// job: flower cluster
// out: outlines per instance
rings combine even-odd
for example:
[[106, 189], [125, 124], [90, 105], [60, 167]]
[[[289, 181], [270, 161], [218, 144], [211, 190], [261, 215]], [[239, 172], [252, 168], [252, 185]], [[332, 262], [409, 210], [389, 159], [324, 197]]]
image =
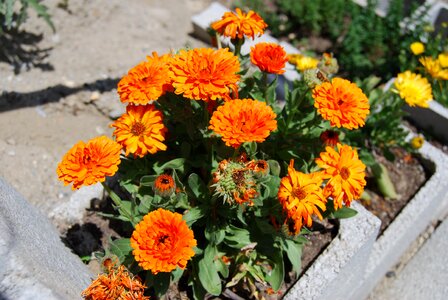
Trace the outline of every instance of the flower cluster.
[[[236, 13], [229, 12], [211, 26], [219, 33], [232, 38], [233, 49], [196, 48], [160, 55], [155, 52], [143, 62], [130, 69], [118, 84], [117, 94], [127, 111], [112, 123], [114, 140], [104, 137], [96, 138], [85, 144], [81, 141], [65, 155], [57, 170], [59, 178], [66, 184], [73, 183], [73, 188], [102, 182], [116, 209], [114, 218], [126, 223], [122, 237], [111, 242], [110, 250], [129, 270], [145, 277], [145, 284], [162, 287], [182, 277], [199, 289], [218, 296], [223, 287], [235, 285], [244, 277], [247, 283], [257, 281], [264, 286], [263, 290], [279, 290], [283, 278], [274, 278], [273, 269], [283, 267], [283, 254], [292, 245], [302, 247], [301, 237], [303, 226], [311, 227], [314, 220], [332, 217], [335, 210], [350, 211], [351, 203], [360, 198], [366, 184], [366, 167], [359, 158], [358, 151], [345, 136], [365, 125], [370, 109], [368, 98], [357, 84], [336, 76], [338, 61], [330, 54], [324, 54], [321, 60], [298, 55], [289, 57], [283, 47], [275, 43], [255, 43], [248, 55], [241, 55], [240, 47], [245, 38], [252, 38], [262, 34], [267, 24], [252, 10], [246, 14], [237, 8]], [[280, 99], [277, 95], [278, 75], [283, 74], [289, 59], [306, 77]], [[115, 176], [119, 184], [112, 189], [104, 183], [106, 176]], [[129, 276], [121, 267], [108, 270], [116, 278]], [[299, 257], [286, 256], [298, 273]], [[111, 289], [111, 284], [104, 288], [97, 282], [89, 291]], [[242, 275], [237, 272], [242, 265], [254, 267]], [[260, 247], [272, 247], [272, 255], [259, 251]], [[281, 228], [291, 225], [287, 235]], [[165, 290], [153, 292], [160, 297]], [[139, 291], [142, 285], [134, 284]]]

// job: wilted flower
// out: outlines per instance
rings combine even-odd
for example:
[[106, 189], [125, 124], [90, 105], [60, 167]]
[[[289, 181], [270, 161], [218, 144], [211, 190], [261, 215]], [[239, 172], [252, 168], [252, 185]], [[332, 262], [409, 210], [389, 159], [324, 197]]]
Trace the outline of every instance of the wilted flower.
[[128, 74], [123, 77], [118, 84], [117, 91], [122, 102], [143, 105], [147, 104], [152, 100], [156, 100], [167, 91], [172, 90], [171, 81], [169, 74], [169, 65], [170, 55], [164, 55], [159, 57], [156, 52], [153, 52], [153, 57], [147, 55], [147, 61], [141, 63], [129, 70]]
[[321, 71], [328, 75], [337, 73], [339, 69], [339, 67], [336, 57], [335, 59], [331, 53], [324, 53], [321, 60], [319, 62], [317, 66]]
[[222, 197], [224, 201], [230, 204], [236, 203], [241, 204], [247, 203], [252, 206], [253, 202], [252, 199], [258, 194], [256, 190], [256, 182], [252, 168], [248, 166], [248, 163], [230, 160], [224, 160], [219, 163], [217, 170], [213, 174], [213, 182], [212, 187], [214, 190], [214, 195], [218, 197]]
[[170, 272], [179, 267], [181, 270], [185, 268], [189, 259], [195, 255], [193, 248], [197, 244], [192, 231], [183, 219], [181, 214], [172, 212], [161, 208], [151, 212], [144, 216], [142, 221], [137, 224], [130, 240], [131, 247], [134, 249], [132, 253], [139, 266], [145, 270], [149, 270], [154, 274], [161, 272]]
[[237, 38], [242, 39], [246, 36], [253, 39], [256, 36], [262, 35], [267, 25], [263, 20], [258, 14], [251, 10], [246, 14], [242, 12], [240, 8], [235, 8], [236, 12], [227, 12], [223, 15], [221, 20], [214, 22], [211, 26], [212, 28], [222, 35], [233, 39]]
[[66, 185], [73, 183], [72, 190], [78, 189], [82, 186], [92, 185], [96, 183], [105, 181], [106, 176], [111, 176], [115, 174], [121, 161], [120, 158], [121, 147], [119, 144], [105, 136], [101, 136], [90, 140], [86, 143], [80, 141], [69, 150], [64, 156], [61, 162], [59, 163], [56, 171], [60, 180]]
[[171, 74], [176, 94], [181, 94], [185, 97], [194, 100], [205, 100], [203, 101], [223, 99], [226, 100], [231, 100], [230, 94], [232, 90], [236, 96], [238, 93], [236, 84], [241, 77], [237, 74], [240, 70], [240, 64], [238, 58], [226, 48], [216, 50], [209, 48], [199, 48], [190, 50], [181, 50], [178, 54], [174, 56], [171, 62]]
[[254, 161], [251, 161], [248, 165], [253, 171], [255, 176], [258, 177], [264, 177], [268, 175], [269, 173], [269, 165], [267, 161], [265, 160], [258, 160]]
[[218, 107], [211, 117], [209, 129], [222, 136], [222, 140], [229, 146], [237, 148], [243, 143], [253, 141], [258, 142], [262, 142], [269, 136], [270, 132], [277, 128], [276, 116], [271, 107], [264, 102], [248, 99], [235, 99], [224, 103], [224, 105]]
[[344, 127], [348, 129], [353, 129], [364, 126], [366, 117], [369, 113], [369, 103], [367, 97], [357, 85], [347, 80], [339, 78], [333, 78], [331, 82], [325, 82], [318, 86], [313, 91], [312, 96], [315, 101], [314, 105], [323, 118], [329, 121], [331, 126], [339, 127]]
[[278, 193], [278, 198], [283, 208], [287, 215], [294, 223], [295, 234], [299, 233], [303, 224], [309, 227], [312, 225], [312, 215], [316, 215], [320, 219], [322, 219], [321, 211], [326, 211], [326, 201], [321, 186], [323, 179], [319, 173], [306, 174], [295, 170], [294, 167], [294, 160], [291, 160], [288, 169], [288, 174], [281, 179], [280, 186]]
[[113, 299], [120, 300], [128, 300], [132, 299], [137, 300], [147, 300], [151, 298], [148, 296], [144, 296], [145, 285], [143, 285], [138, 277], [134, 277], [127, 271], [123, 265], [117, 266], [109, 259], [105, 259], [104, 265], [107, 269], [107, 273], [98, 275], [98, 277], [82, 292], [82, 296], [87, 300], [109, 300]]
[[303, 72], [303, 77], [305, 82], [310, 89], [314, 89], [315, 87], [320, 85], [324, 82], [328, 82], [328, 79], [326, 75], [318, 69], [308, 69]]
[[282, 46], [275, 43], [264, 43], [259, 43], [252, 47], [251, 46], [250, 58], [252, 63], [258, 67], [261, 71], [269, 73], [278, 74], [283, 74], [285, 71], [286, 62], [288, 62], [288, 58], [286, 53]]
[[316, 162], [319, 167], [323, 169], [322, 175], [325, 179], [329, 179], [324, 189], [325, 196], [331, 196], [334, 201], [334, 206], [336, 210], [342, 207], [342, 202], [349, 207], [352, 201], [360, 198], [366, 184], [365, 177], [365, 165], [359, 160], [357, 150], [347, 145], [337, 144], [337, 151], [330, 147], [326, 147], [326, 152], [321, 152], [320, 157], [316, 159]]
[[432, 99], [432, 89], [430, 84], [427, 79], [418, 74], [413, 73], [409, 71], [405, 71], [405, 72], [398, 74], [394, 84], [401, 98], [403, 99], [411, 106], [429, 107], [429, 103]]
[[116, 128], [113, 133], [116, 138], [117, 142], [121, 144], [126, 152], [126, 157], [130, 154], [140, 157], [142, 157], [149, 153], [154, 154], [159, 151], [163, 151], [167, 149], [167, 145], [163, 144], [165, 140], [165, 134], [167, 130], [163, 122], [163, 117], [162, 112], [156, 109], [154, 105], [141, 105], [137, 106], [133, 105], [128, 105], [126, 108], [126, 112], [110, 126]]
[[410, 48], [412, 52], [414, 55], [418, 55], [422, 54], [425, 50], [425, 47], [423, 43], [419, 42], [413, 42], [410, 46]]
[[333, 130], [327, 130], [323, 132], [322, 132], [320, 136], [321, 141], [327, 146], [333, 147], [337, 145], [339, 142], [339, 133]]

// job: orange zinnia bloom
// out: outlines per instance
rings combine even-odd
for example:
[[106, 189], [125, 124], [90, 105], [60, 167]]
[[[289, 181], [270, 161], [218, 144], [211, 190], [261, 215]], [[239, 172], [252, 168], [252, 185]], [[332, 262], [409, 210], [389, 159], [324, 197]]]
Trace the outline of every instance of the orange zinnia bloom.
[[341, 126], [350, 129], [355, 129], [364, 126], [366, 117], [369, 113], [370, 106], [367, 97], [357, 85], [347, 80], [339, 78], [335, 78], [330, 82], [325, 82], [318, 86], [313, 91], [312, 96], [315, 101], [314, 105], [325, 120], [330, 121], [330, 125], [340, 128]]
[[138, 104], [143, 105], [147, 104], [152, 100], [156, 100], [167, 91], [172, 90], [171, 81], [169, 74], [169, 65], [170, 55], [164, 55], [159, 57], [156, 52], [153, 52], [153, 57], [147, 55], [147, 60], [137, 65], [129, 70], [128, 74], [123, 77], [118, 84], [117, 91], [120, 97], [121, 102], [126, 103]]
[[256, 35], [262, 35], [267, 25], [264, 21], [258, 14], [251, 10], [246, 14], [242, 12], [240, 8], [236, 8], [236, 13], [231, 12], [227, 12], [223, 15], [221, 20], [212, 23], [211, 27], [220, 34], [227, 37], [234, 39], [237, 37], [242, 40], [244, 36], [251, 37], [253, 40]]
[[258, 66], [261, 71], [270, 73], [279, 74], [283, 74], [285, 71], [285, 67], [288, 60], [288, 56], [283, 47], [275, 43], [267, 43], [259, 43], [252, 47], [251, 48], [250, 58], [252, 63], [257, 66]]
[[277, 196], [283, 208], [287, 215], [294, 223], [295, 234], [298, 234], [304, 224], [309, 227], [312, 225], [312, 215], [316, 215], [319, 219], [323, 219], [320, 210], [325, 211], [326, 209], [326, 199], [323, 194], [321, 187], [323, 179], [319, 173], [306, 174], [295, 170], [294, 167], [294, 160], [291, 160], [288, 169], [288, 174], [281, 179], [279, 191]]
[[317, 165], [324, 170], [322, 173], [325, 178], [330, 178], [324, 189], [325, 194], [332, 197], [334, 201], [334, 206], [336, 210], [342, 207], [342, 200], [346, 206], [350, 206], [351, 201], [359, 199], [363, 191], [366, 184], [365, 177], [365, 171], [366, 167], [358, 157], [357, 150], [345, 145], [337, 144], [337, 152], [331, 147], [326, 147], [326, 152], [320, 153], [320, 157], [316, 159]]
[[131, 245], [135, 259], [144, 270], [149, 270], [154, 274], [161, 272], [170, 272], [178, 267], [182, 269], [186, 267], [188, 260], [195, 254], [193, 248], [197, 244], [192, 231], [182, 219], [182, 215], [178, 213], [174, 213], [165, 209], [159, 208], [158, 210], [148, 213], [139, 224], [137, 224], [130, 240]]
[[[144, 296], [145, 285], [143, 285], [138, 277], [134, 277], [121, 265], [118, 267], [111, 263], [107, 263], [106, 266], [108, 271], [107, 274], [100, 274], [82, 293], [83, 297], [88, 300], [109, 300], [113, 299], [122, 300], [147, 300], [151, 298], [148, 296]], [[110, 260], [109, 258], [106, 262]]]
[[209, 129], [222, 136], [222, 140], [229, 146], [237, 148], [243, 143], [252, 141], [259, 142], [263, 142], [269, 135], [271, 131], [276, 130], [277, 126], [276, 115], [270, 106], [264, 102], [248, 99], [236, 99], [227, 102], [223, 105], [218, 107], [211, 117]]
[[176, 185], [174, 180], [173, 177], [167, 174], [162, 174], [157, 177], [154, 183], [154, 189], [155, 193], [163, 197], [168, 197], [172, 195], [175, 191], [176, 189]]
[[181, 50], [178, 55], [174, 56], [171, 62], [171, 74], [176, 94], [183, 94], [184, 97], [195, 100], [204, 100], [204, 101], [221, 99], [230, 100], [230, 92], [232, 91], [237, 95], [237, 83], [241, 77], [237, 74], [240, 70], [240, 64], [237, 57], [226, 48], [216, 50], [209, 48], [200, 48], [189, 50]]
[[128, 105], [126, 108], [126, 112], [110, 126], [116, 128], [113, 133], [116, 138], [117, 142], [121, 144], [124, 148], [127, 156], [131, 153], [139, 157], [143, 157], [148, 153], [153, 154], [159, 151], [163, 151], [167, 149], [167, 146], [163, 143], [165, 139], [165, 134], [167, 130], [163, 122], [163, 117], [162, 112], [156, 109], [154, 105], [146, 105], [142, 106]]
[[59, 179], [66, 185], [73, 183], [72, 190], [79, 189], [81, 186], [92, 185], [96, 183], [105, 181], [105, 177], [114, 175], [118, 169], [120, 162], [120, 157], [121, 147], [119, 144], [105, 136], [102, 136], [89, 140], [86, 145], [82, 140], [72, 147], [65, 155], [62, 160], [58, 165], [57, 172]]

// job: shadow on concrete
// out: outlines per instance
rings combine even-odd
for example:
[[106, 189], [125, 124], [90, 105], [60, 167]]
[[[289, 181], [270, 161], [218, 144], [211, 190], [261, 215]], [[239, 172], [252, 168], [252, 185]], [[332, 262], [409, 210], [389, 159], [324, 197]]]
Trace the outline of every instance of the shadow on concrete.
[[59, 84], [45, 89], [27, 93], [23, 93], [4, 91], [0, 96], [0, 113], [3, 112], [21, 108], [41, 105], [52, 102], [56, 102], [65, 97], [79, 92], [84, 90], [87, 91], [94, 91], [105, 92], [115, 89], [120, 78], [107, 78], [105, 79], [101, 79], [75, 87], [68, 87], [68, 86]]

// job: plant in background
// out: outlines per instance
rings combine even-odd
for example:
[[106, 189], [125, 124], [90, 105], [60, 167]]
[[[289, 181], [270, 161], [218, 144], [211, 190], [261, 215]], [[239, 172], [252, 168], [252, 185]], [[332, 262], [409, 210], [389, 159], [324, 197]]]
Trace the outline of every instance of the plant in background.
[[[95, 138], [86, 143], [79, 142], [65, 155], [57, 170], [59, 178], [66, 184], [73, 183], [74, 189], [101, 181], [116, 208], [113, 214], [100, 213], [123, 222], [123, 236], [111, 242], [103, 258], [114, 256], [132, 273], [142, 277], [151, 294], [161, 297], [171, 284], [179, 281], [190, 286], [195, 299], [204, 299], [206, 294], [219, 295], [230, 288], [246, 297], [262, 299], [263, 294], [280, 290], [290, 265], [297, 277], [301, 269], [300, 255], [308, 228], [318, 219], [353, 216], [356, 212], [349, 208], [351, 202], [360, 198], [365, 185], [365, 166], [359, 158], [357, 148], [345, 144], [339, 133], [355, 132], [364, 126], [370, 110], [367, 97], [355, 83], [336, 77], [327, 80], [338, 67], [331, 55], [325, 55], [321, 63], [323, 71], [306, 70], [313, 87], [309, 87], [305, 81], [296, 82], [291, 90], [286, 89], [284, 102], [278, 101], [275, 91], [278, 85], [277, 75], [283, 73], [288, 57], [282, 46], [270, 43], [260, 43], [252, 47], [250, 55], [241, 55], [240, 48], [245, 39], [263, 33], [264, 23], [253, 10], [246, 14], [238, 10], [236, 14], [227, 13], [211, 27], [232, 39], [233, 50], [204, 48], [183, 50], [160, 56], [155, 53], [129, 71], [118, 84], [119, 99], [127, 105], [126, 112], [113, 123], [115, 141], [105, 137]], [[111, 189], [104, 177], [114, 175], [122, 191]], [[95, 290], [99, 283], [94, 281], [88, 291]], [[268, 80], [268, 73], [275, 80]]]

